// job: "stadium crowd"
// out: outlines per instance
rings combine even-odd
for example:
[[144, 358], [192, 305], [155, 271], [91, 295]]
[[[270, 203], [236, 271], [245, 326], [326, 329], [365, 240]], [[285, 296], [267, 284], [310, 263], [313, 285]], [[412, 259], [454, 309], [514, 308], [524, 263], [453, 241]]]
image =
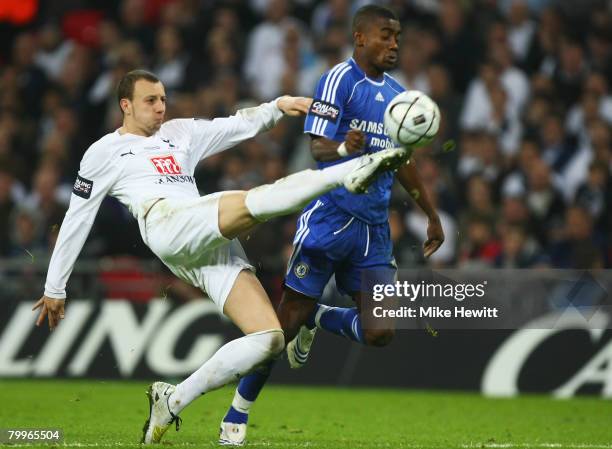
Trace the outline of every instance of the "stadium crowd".
[[[386, 3], [399, 14], [403, 28], [399, 67], [392, 75], [407, 87], [422, 90], [439, 103], [443, 118], [442, 130], [433, 145], [416, 153], [418, 169], [439, 210], [446, 235], [444, 246], [426, 262], [419, 248], [425, 239], [426, 219], [399, 188], [394, 194], [390, 219], [398, 266], [530, 268], [544, 266], [563, 268], [610, 268], [612, 264], [612, 2], [592, 0], [392, 0]], [[27, 24], [0, 23], [0, 257], [6, 259], [48, 258], [69, 199], [80, 159], [90, 143], [120, 126], [121, 115], [113, 89], [118, 79], [130, 69], [145, 67], [158, 74], [168, 93], [167, 118], [191, 116], [206, 117], [230, 115], [239, 107], [269, 100], [283, 93], [311, 96], [321, 73], [351, 55], [350, 16], [364, 1], [341, 0], [236, 0], [218, 1], [196, 0], [56, 0], [38, 4], [38, 11]], [[300, 120], [287, 119], [272, 131], [201, 163], [195, 177], [202, 193], [234, 189], [246, 189], [313, 165]], [[81, 259], [126, 256], [151, 258], [128, 211], [110, 198], [104, 202]], [[243, 241], [272, 295], [278, 295], [295, 228], [294, 216], [266, 224]]]

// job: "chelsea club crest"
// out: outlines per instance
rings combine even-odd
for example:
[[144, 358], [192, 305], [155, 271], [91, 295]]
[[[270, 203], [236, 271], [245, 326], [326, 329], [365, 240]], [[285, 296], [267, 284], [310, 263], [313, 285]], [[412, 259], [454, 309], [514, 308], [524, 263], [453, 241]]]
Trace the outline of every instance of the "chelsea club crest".
[[294, 271], [295, 275], [300, 279], [306, 277], [309, 272], [309, 267], [306, 263], [300, 262], [295, 266]]

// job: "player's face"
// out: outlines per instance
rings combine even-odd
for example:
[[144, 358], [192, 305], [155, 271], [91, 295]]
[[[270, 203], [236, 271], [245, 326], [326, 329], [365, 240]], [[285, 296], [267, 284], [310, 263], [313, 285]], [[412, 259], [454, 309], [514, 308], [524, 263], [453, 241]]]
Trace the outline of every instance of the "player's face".
[[129, 116], [134, 127], [139, 129], [147, 135], [151, 135], [158, 131], [163, 122], [166, 108], [166, 97], [165, 90], [161, 82], [155, 83], [142, 79], [137, 81], [134, 86], [134, 90], [133, 99], [130, 103]]
[[382, 18], [378, 18], [366, 29], [365, 36], [365, 48], [366, 56], [370, 63], [377, 69], [382, 72], [390, 70], [396, 67], [398, 62], [399, 40], [401, 29], [399, 22], [397, 20]]

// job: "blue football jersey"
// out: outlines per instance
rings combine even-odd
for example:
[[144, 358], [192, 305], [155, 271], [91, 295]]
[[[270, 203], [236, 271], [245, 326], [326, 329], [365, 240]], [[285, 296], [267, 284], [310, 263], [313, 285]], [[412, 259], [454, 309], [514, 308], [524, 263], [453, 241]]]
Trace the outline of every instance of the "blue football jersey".
[[[383, 120], [386, 106], [397, 94], [405, 90], [400, 84], [387, 74], [376, 80], [368, 78], [352, 58], [337, 65], [323, 75], [319, 81], [312, 105], [305, 121], [304, 132], [340, 142], [344, 141], [346, 133], [351, 129], [362, 130], [366, 135], [366, 143], [365, 150], [368, 154], [395, 146], [385, 132]], [[325, 194], [320, 198], [325, 202], [330, 202], [346, 212], [369, 224], [380, 224], [388, 221], [388, 207], [394, 175], [391, 171], [381, 175], [368, 189], [368, 193], [361, 195], [352, 194], [342, 187]], [[354, 155], [334, 161], [317, 163], [320, 169], [359, 156]]]

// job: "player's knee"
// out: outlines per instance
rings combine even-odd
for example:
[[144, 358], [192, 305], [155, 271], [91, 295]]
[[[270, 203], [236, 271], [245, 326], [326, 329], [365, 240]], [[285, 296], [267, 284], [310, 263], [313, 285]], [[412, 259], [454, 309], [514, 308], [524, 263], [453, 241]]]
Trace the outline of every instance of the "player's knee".
[[283, 331], [280, 329], [271, 329], [265, 333], [266, 338], [264, 343], [265, 347], [265, 351], [267, 355], [271, 358], [276, 357], [281, 354], [285, 347], [285, 340]]
[[364, 331], [364, 335], [365, 343], [370, 346], [381, 347], [387, 346], [393, 339], [395, 332], [393, 329], [383, 329], [381, 330], [377, 329], [375, 330], [372, 329]]

